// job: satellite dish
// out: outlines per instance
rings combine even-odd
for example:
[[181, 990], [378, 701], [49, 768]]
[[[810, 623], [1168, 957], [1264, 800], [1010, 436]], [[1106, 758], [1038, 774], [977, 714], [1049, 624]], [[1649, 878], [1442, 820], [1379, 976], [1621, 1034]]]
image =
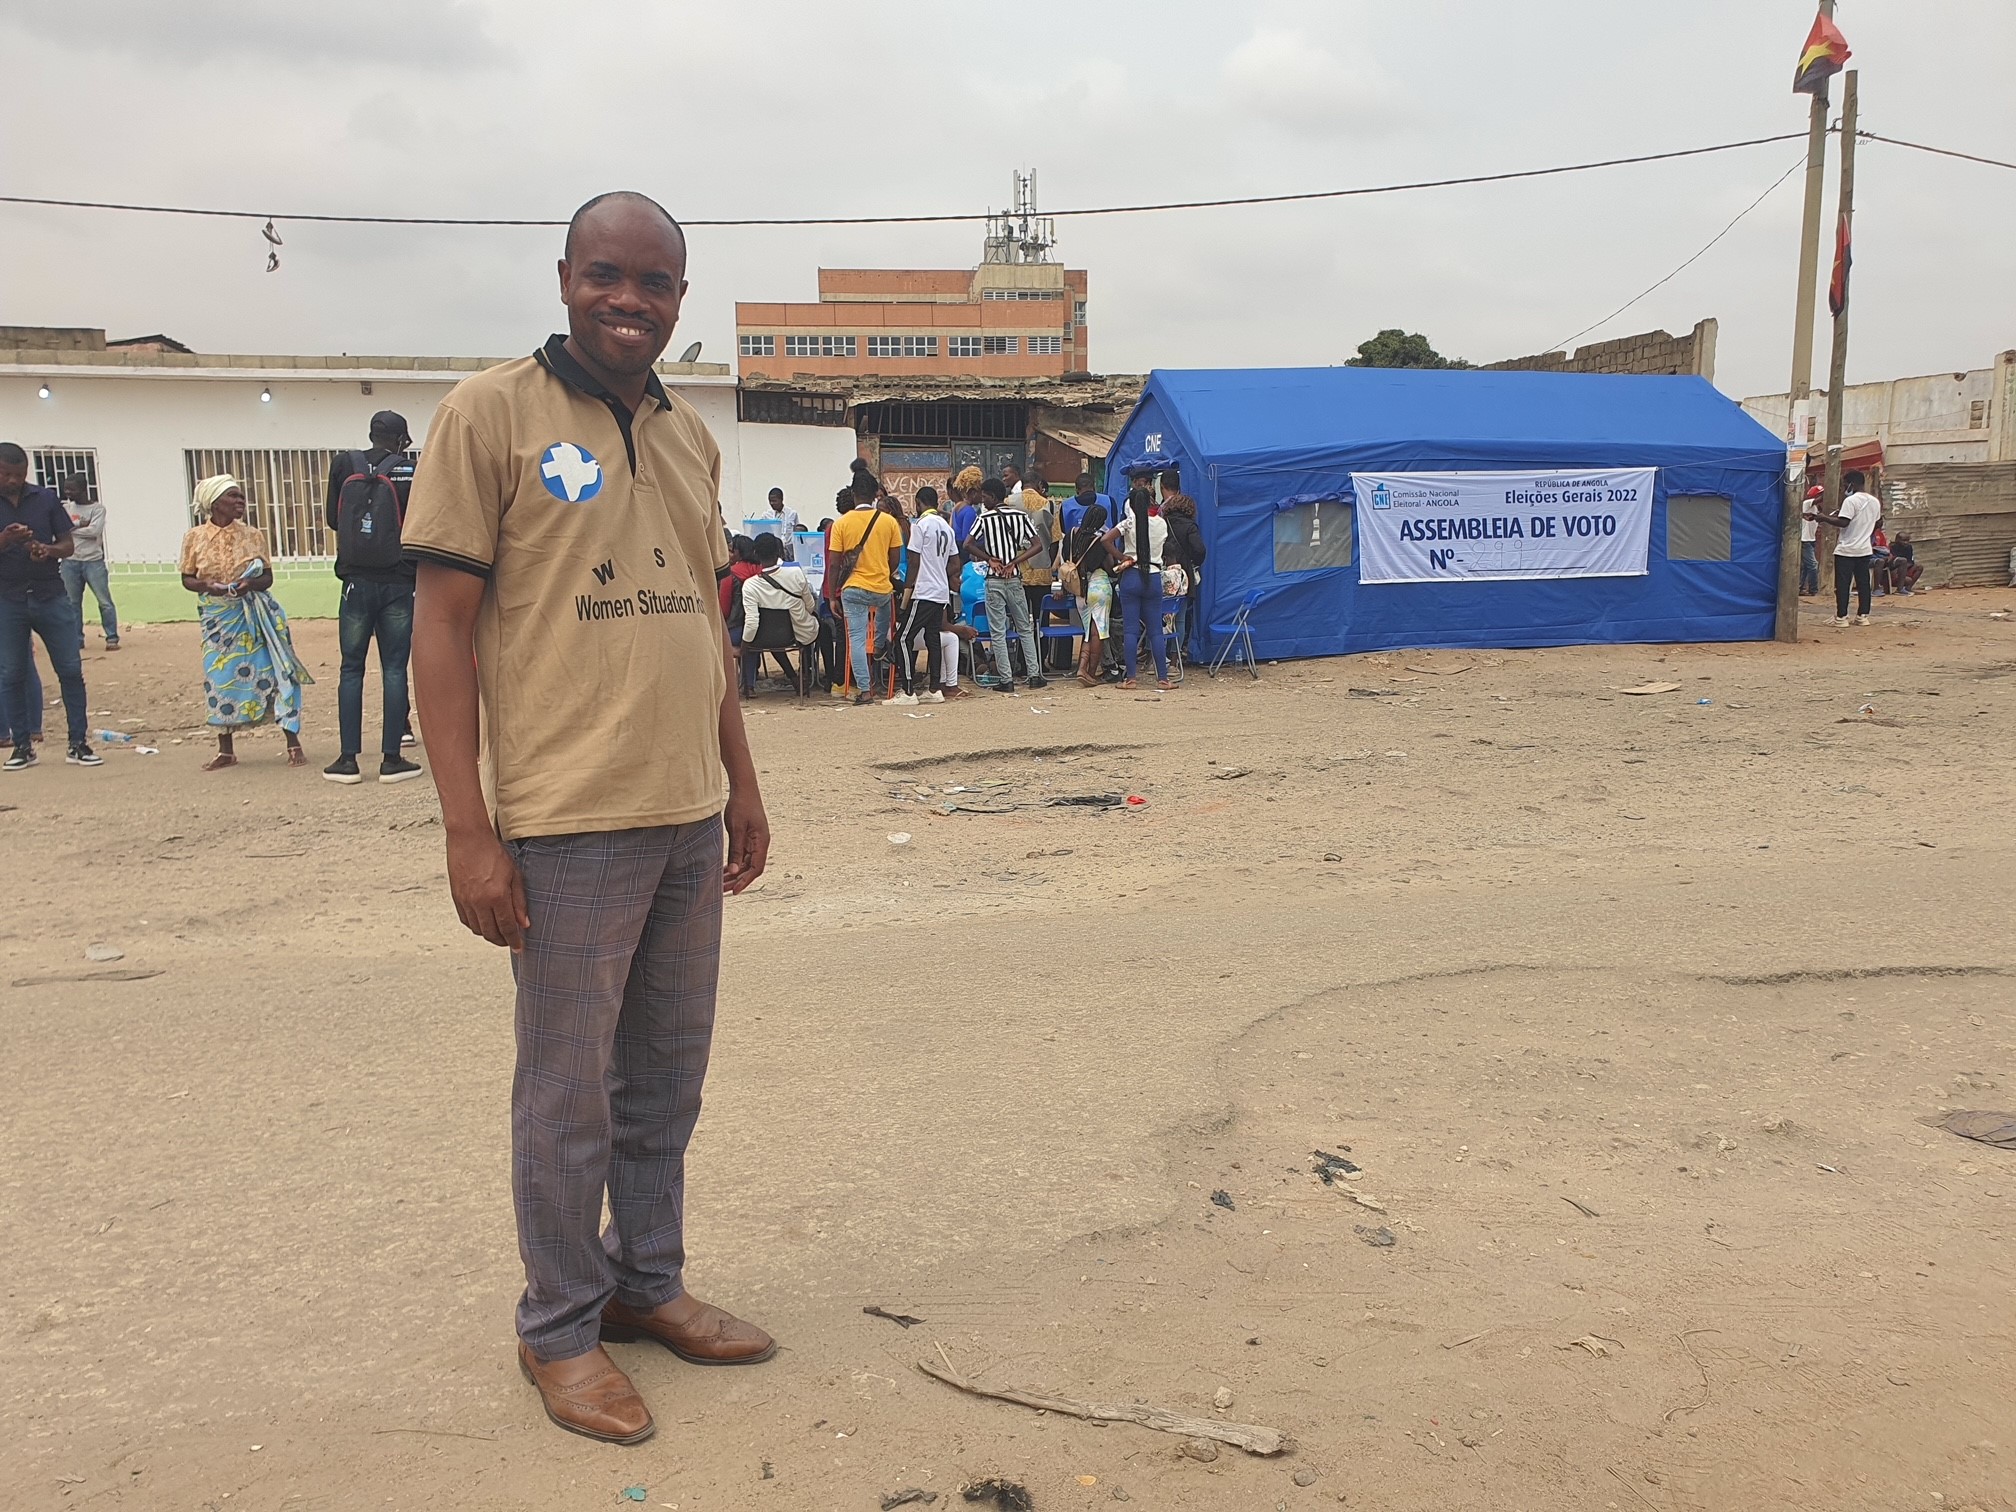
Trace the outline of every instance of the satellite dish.
[[683, 352], [678, 361], [685, 364], [698, 362], [702, 348], [702, 342], [696, 340]]

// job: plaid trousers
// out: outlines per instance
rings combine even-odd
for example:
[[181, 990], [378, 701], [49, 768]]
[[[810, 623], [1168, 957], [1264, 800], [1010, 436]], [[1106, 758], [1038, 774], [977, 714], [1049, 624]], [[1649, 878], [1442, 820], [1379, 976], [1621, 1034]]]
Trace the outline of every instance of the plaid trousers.
[[[612, 1296], [635, 1308], [651, 1309], [683, 1293], [684, 1152], [697, 1120], [713, 1030], [721, 941], [723, 829], [719, 817], [677, 826], [530, 838], [509, 844], [524, 879], [531, 926], [523, 954], [515, 957], [517, 1062], [512, 1095], [513, 1191], [526, 1288], [517, 1308], [518, 1334], [542, 1360], [571, 1358], [597, 1345], [601, 1312]], [[606, 1190], [609, 1223], [599, 1235]]]

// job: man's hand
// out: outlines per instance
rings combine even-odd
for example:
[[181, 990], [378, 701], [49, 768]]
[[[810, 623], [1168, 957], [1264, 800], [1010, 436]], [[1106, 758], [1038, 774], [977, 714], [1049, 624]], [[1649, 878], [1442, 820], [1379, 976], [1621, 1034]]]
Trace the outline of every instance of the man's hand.
[[530, 923], [522, 878], [508, 851], [491, 832], [458, 839], [451, 835], [447, 847], [449, 883], [458, 915], [465, 926], [492, 944], [509, 947], [514, 953], [522, 952]]
[[34, 538], [32, 529], [26, 524], [17, 522], [0, 529], [0, 549], [9, 549]]
[[744, 892], [766, 870], [770, 831], [760, 796], [752, 789], [746, 792], [732, 790], [723, 816], [728, 846], [723, 878], [724, 893], [732, 896]]

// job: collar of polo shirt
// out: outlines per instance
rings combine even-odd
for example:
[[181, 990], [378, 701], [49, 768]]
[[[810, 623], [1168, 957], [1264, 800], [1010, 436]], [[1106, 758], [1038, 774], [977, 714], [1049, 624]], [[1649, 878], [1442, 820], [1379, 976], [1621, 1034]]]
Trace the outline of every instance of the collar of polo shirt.
[[[566, 348], [566, 333], [556, 333], [533, 355], [540, 365], [576, 391], [604, 403], [617, 421], [624, 438], [632, 472], [636, 471], [636, 451], [632, 428], [634, 416], [622, 400], [595, 379]], [[670, 399], [654, 369], [646, 374], [645, 390], [647, 398], [655, 402], [660, 410], [670, 410]]]

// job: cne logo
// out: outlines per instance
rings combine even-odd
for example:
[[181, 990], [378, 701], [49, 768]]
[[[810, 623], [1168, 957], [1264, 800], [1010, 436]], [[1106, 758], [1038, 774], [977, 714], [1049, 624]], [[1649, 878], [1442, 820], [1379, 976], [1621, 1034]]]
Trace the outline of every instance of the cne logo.
[[613, 560], [606, 560], [592, 568], [593, 574], [599, 584], [606, 586], [613, 578], [615, 574]]
[[1389, 510], [1392, 506], [1392, 502], [1389, 487], [1383, 482], [1376, 482], [1371, 492], [1371, 506], [1376, 510]]
[[562, 441], [548, 446], [542, 455], [540, 470], [545, 488], [554, 497], [568, 503], [584, 502], [596, 496], [603, 484], [603, 467], [591, 453], [574, 443]]

